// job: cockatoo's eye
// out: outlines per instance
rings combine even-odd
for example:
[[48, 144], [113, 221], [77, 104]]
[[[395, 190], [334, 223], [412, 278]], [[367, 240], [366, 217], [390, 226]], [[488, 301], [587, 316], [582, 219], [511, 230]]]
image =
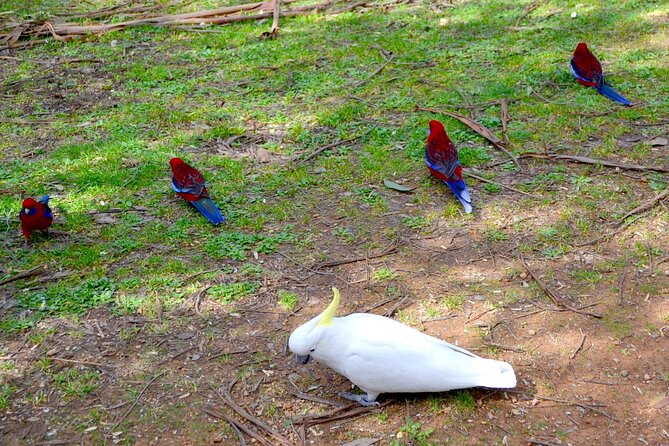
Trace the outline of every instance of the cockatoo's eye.
[[316, 351], [315, 350], [315, 348], [313, 348], [309, 351], [312, 352]]

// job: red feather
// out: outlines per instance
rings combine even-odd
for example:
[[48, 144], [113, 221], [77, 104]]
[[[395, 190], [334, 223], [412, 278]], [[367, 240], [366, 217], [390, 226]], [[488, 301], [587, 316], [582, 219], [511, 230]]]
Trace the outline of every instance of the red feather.
[[22, 204], [22, 210], [19, 216], [21, 222], [22, 232], [27, 241], [31, 236], [33, 231], [38, 230], [46, 230], [52, 223], [53, 218], [51, 214], [50, 210], [46, 204], [37, 201], [32, 198], [26, 198]]
[[462, 169], [458, 162], [457, 150], [447, 134], [442, 123], [435, 120], [429, 121], [430, 131], [427, 140], [427, 153], [429, 160], [438, 170], [433, 168], [428, 165], [428, 168], [433, 176], [444, 181], [450, 180], [455, 181], [462, 179]]
[[177, 192], [178, 195], [187, 201], [196, 201], [204, 197], [209, 197], [209, 194], [205, 186], [205, 181], [203, 175], [195, 168], [187, 164], [179, 158], [173, 158], [170, 160], [170, 164], [173, 174], [173, 180], [179, 189], [191, 189], [196, 193]]
[[583, 85], [588, 86], [597, 86], [599, 83], [603, 75], [602, 67], [600, 62], [597, 58], [589, 49], [585, 43], [581, 42], [576, 47], [572, 60], [572, 64], [574, 68], [581, 77], [593, 80], [590, 82], [577, 78], [577, 81]]

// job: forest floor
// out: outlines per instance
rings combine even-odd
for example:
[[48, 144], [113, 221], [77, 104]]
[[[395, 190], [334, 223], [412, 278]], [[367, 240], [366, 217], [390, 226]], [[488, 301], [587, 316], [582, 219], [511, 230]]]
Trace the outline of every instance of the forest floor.
[[[669, 5], [663, 2], [453, 0], [369, 2], [350, 11], [283, 18], [277, 38], [262, 38], [272, 19], [219, 26], [139, 27], [0, 52], [0, 443], [10, 445], [120, 444], [157, 445], [252, 444], [387, 445], [669, 445], [669, 211], [664, 200], [669, 168]], [[286, 346], [290, 332], [328, 306], [333, 285], [342, 291], [341, 315], [357, 312], [383, 313], [421, 331], [513, 365], [519, 386], [507, 391], [480, 388], [432, 394], [380, 396], [381, 407], [361, 409], [336, 396], [352, 383], [321, 364], [297, 365]], [[0, 34], [12, 24], [58, 17], [79, 22], [119, 21], [135, 17], [127, 9], [159, 3], [129, 1], [101, 20], [73, 17], [120, 3], [116, 1], [7, 0], [0, 5]], [[467, 216], [446, 186], [431, 178], [422, 160], [429, 119], [441, 119], [460, 153], [475, 210]], [[178, 155], [202, 171], [227, 222], [215, 228], [171, 192], [168, 159]], [[586, 41], [602, 62], [609, 81], [635, 104], [626, 108], [573, 81], [568, 62], [578, 41]], [[36, 235], [25, 250], [17, 216], [23, 197], [48, 194], [56, 217], [50, 238]], [[475, 120], [498, 136], [517, 161], [447, 114], [420, 108], [452, 112]], [[163, 2], [159, 12], [178, 13], [217, 7], [232, 1]], [[257, 436], [240, 438], [226, 418]], [[385, 179], [413, 189], [404, 193], [386, 185]]]

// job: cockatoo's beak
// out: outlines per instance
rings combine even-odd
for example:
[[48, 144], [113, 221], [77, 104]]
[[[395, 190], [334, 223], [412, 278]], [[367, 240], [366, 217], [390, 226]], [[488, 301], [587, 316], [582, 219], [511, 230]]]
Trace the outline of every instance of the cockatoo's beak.
[[310, 360], [311, 359], [310, 355], [303, 355], [305, 356], [299, 355], [295, 355], [296, 361], [297, 362], [301, 364], [307, 364]]

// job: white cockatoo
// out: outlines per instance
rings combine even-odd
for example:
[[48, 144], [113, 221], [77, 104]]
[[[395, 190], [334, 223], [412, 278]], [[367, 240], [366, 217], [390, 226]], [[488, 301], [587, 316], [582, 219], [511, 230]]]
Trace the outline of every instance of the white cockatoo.
[[482, 358], [466, 350], [420, 332], [389, 318], [371, 314], [357, 313], [342, 317], [334, 317], [340, 300], [339, 291], [333, 287], [334, 297], [328, 308], [319, 315], [294, 330], [289, 339], [289, 348], [296, 356], [298, 362], [305, 364], [312, 358], [330, 367], [347, 378], [364, 391], [366, 395], [339, 393], [342, 397], [355, 401], [365, 406], [378, 404], [376, 399], [380, 393], [404, 393], [437, 392], [471, 387], [512, 388], [516, 386], [516, 378], [513, 368], [506, 362]]

